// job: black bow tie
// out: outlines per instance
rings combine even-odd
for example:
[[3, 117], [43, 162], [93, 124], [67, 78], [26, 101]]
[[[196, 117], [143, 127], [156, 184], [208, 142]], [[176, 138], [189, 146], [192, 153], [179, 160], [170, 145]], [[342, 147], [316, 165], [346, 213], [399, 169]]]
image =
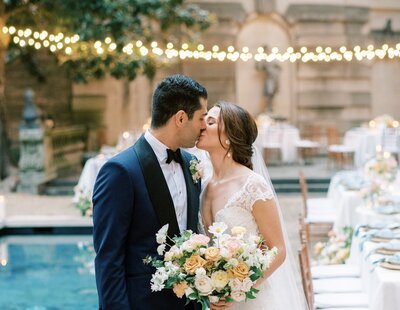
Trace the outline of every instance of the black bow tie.
[[174, 160], [176, 162], [182, 164], [182, 158], [181, 153], [179, 148], [174, 152], [173, 150], [169, 149], [165, 150], [167, 151], [167, 158], [166, 163], [169, 164]]

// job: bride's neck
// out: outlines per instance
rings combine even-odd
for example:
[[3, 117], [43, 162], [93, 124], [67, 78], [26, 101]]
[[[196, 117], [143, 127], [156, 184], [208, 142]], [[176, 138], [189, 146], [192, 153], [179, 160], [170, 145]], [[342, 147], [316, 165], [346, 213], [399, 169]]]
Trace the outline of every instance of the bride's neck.
[[220, 180], [225, 178], [229, 176], [233, 173], [234, 169], [233, 169], [237, 164], [232, 158], [227, 156], [223, 153], [217, 152], [219, 153], [210, 153], [210, 157], [212, 164], [214, 172], [214, 179], [216, 180]]

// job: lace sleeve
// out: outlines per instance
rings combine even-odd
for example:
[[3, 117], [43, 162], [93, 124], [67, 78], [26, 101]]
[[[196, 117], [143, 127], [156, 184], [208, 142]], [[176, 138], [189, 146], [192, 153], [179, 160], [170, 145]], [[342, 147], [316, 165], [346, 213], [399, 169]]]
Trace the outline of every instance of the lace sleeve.
[[254, 174], [247, 183], [245, 187], [245, 193], [246, 199], [245, 208], [251, 212], [256, 201], [261, 200], [265, 201], [273, 199], [274, 197], [273, 191], [269, 184], [260, 176], [256, 174]]

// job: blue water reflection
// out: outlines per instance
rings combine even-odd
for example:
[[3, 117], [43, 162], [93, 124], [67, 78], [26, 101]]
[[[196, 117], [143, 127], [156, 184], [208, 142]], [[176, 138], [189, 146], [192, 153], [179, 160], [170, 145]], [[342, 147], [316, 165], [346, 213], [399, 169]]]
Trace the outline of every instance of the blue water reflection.
[[94, 257], [93, 245], [90, 236], [13, 236], [0, 238], [0, 310], [26, 310], [97, 309], [97, 296], [95, 282], [93, 261]]

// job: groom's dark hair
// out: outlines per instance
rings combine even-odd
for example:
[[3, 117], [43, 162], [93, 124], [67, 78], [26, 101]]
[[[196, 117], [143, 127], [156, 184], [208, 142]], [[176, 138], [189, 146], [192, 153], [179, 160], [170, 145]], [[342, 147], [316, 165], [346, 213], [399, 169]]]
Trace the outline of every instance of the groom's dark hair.
[[195, 111], [201, 108], [200, 98], [207, 99], [207, 92], [205, 88], [196, 81], [189, 77], [177, 74], [175, 75], [169, 76], [159, 83], [154, 92], [152, 102], [152, 111], [151, 128], [159, 128], [166, 124], [171, 117], [180, 110], [183, 110], [187, 114], [189, 119], [192, 119]]

